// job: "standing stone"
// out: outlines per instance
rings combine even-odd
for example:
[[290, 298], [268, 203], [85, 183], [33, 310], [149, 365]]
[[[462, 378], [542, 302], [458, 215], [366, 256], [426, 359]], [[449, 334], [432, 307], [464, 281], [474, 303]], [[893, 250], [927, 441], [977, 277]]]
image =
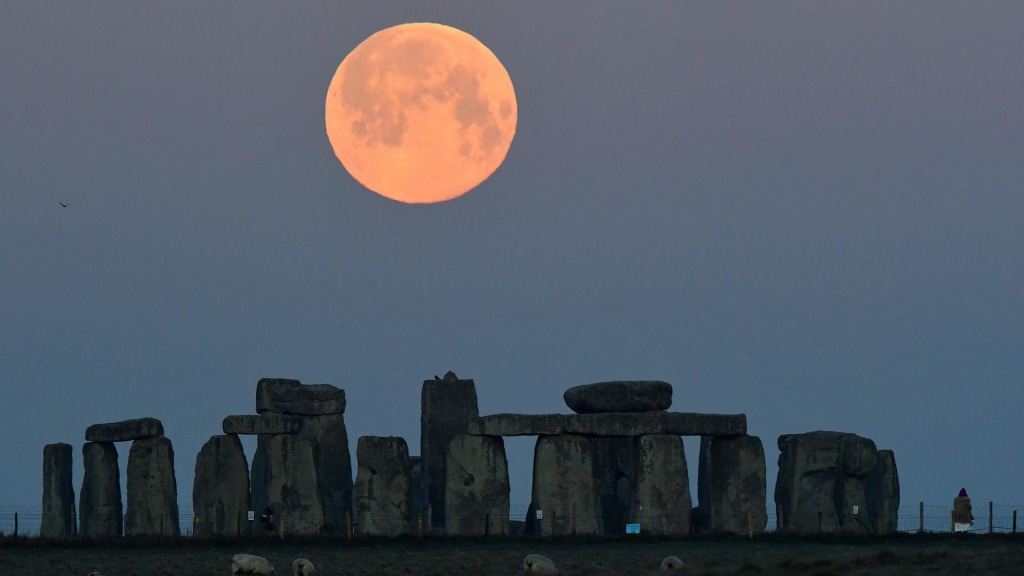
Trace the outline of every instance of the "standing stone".
[[[259, 435], [257, 443], [257, 449], [253, 459], [251, 479], [252, 492], [251, 499], [254, 511], [258, 516], [268, 505], [275, 510], [276, 530], [289, 534], [303, 533], [307, 534], [319, 532], [324, 524], [324, 516], [315, 458], [316, 448], [310, 440], [294, 435]], [[255, 528], [257, 533], [266, 532], [266, 528], [262, 525]]]
[[40, 528], [40, 536], [54, 538], [72, 536], [77, 533], [75, 506], [75, 496], [72, 478], [72, 446], [65, 443], [45, 444], [43, 454], [43, 489], [42, 518]]
[[692, 506], [687, 466], [682, 438], [674, 435], [649, 435], [638, 438], [639, 456], [634, 503], [641, 507], [636, 515], [641, 525], [641, 531], [648, 534], [686, 536], [690, 534], [690, 521]]
[[898, 521], [898, 512], [900, 501], [900, 489], [898, 475], [893, 450], [878, 450], [878, 463], [866, 477], [866, 494], [869, 512], [872, 525], [876, 531], [880, 519], [883, 533], [893, 533], [897, 531]]
[[479, 416], [475, 382], [471, 379], [458, 379], [450, 371], [443, 380], [426, 380], [423, 384], [421, 396], [421, 458], [423, 491], [421, 495], [421, 506], [430, 519], [430, 529], [443, 532], [446, 526], [445, 499], [447, 452], [449, 444], [455, 436], [467, 433], [469, 421]]
[[170, 440], [163, 436], [153, 438], [135, 440], [130, 448], [127, 469], [127, 505], [124, 524], [126, 536], [149, 535], [179, 536], [180, 532], [173, 450]]
[[[578, 435], [540, 436], [535, 447], [533, 473], [532, 500], [527, 519], [527, 533], [545, 536], [574, 534], [598, 534], [593, 465], [593, 448], [588, 437]], [[543, 514], [539, 521], [535, 515], [538, 510]]]
[[409, 494], [407, 500], [410, 520], [409, 533], [414, 534], [419, 534], [430, 526], [426, 525], [427, 520], [423, 514], [421, 496], [423, 492], [422, 487], [422, 465], [420, 456], [410, 456]]
[[704, 436], [701, 440], [698, 475], [698, 503], [696, 523], [702, 531], [717, 533], [747, 534], [751, 526], [748, 526], [748, 515], [755, 533], [763, 533], [767, 524], [766, 495], [766, 462], [762, 442], [757, 436], [742, 436], [730, 437]]
[[458, 435], [451, 442], [448, 449], [446, 471], [446, 496], [447, 534], [460, 536], [509, 535], [510, 489], [507, 460], [502, 437]]
[[667, 410], [672, 404], [672, 385], [662, 381], [611, 381], [577, 386], [567, 389], [563, 396], [568, 407], [578, 414], [610, 412], [642, 412]]
[[362, 436], [357, 441], [357, 474], [353, 490], [353, 512], [354, 531], [361, 534], [389, 536], [396, 536], [408, 533], [411, 523], [409, 501], [411, 496], [419, 497], [410, 491], [411, 465], [406, 441], [400, 437]]
[[847, 477], [864, 478], [877, 463], [877, 451], [872, 440], [848, 433], [817, 431], [808, 433], [779, 436], [778, 443], [780, 452], [778, 477], [775, 490], [776, 508], [782, 519], [782, 528], [799, 532], [814, 532], [818, 530], [820, 513], [820, 529], [824, 532], [835, 532], [845, 524], [852, 530], [860, 520], [853, 517], [852, 505], [863, 506], [866, 502], [863, 483], [855, 481], [846, 482]]
[[249, 533], [249, 522], [247, 518], [249, 507], [249, 474], [248, 463], [241, 443], [237, 435], [214, 435], [204, 445], [197, 456], [192, 496], [195, 518], [194, 535], [198, 537], [219, 536], [238, 536]]
[[79, 504], [80, 534], [86, 537], [113, 537], [118, 538], [122, 537], [123, 517], [118, 456], [115, 444], [108, 442], [88, 442], [83, 445], [83, 460], [84, 472]]
[[588, 437], [592, 448], [594, 488], [597, 508], [598, 534], [623, 534], [633, 500], [639, 455], [635, 438], [623, 437]]
[[323, 525], [320, 529], [326, 533], [346, 533], [349, 513], [352, 509], [353, 474], [347, 430], [343, 413], [303, 417], [303, 426], [297, 436], [308, 441], [313, 449], [317, 484], [319, 492], [318, 498], [322, 505]]

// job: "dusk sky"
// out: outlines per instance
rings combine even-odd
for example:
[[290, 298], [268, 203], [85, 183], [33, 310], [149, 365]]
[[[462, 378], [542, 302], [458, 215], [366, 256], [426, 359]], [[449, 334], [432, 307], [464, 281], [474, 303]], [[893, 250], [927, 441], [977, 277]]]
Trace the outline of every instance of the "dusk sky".
[[[4, 2], [0, 24], [0, 508], [40, 508], [43, 445], [59, 441], [74, 445], [76, 496], [82, 486], [81, 449], [88, 425], [147, 416], [160, 418], [175, 449], [179, 504], [189, 512], [196, 454], [229, 414], [255, 413], [255, 385], [261, 377], [288, 377], [345, 389], [350, 447], [363, 435], [403, 436], [418, 455], [421, 382], [449, 370], [476, 382], [481, 413], [568, 413], [561, 394], [570, 386], [608, 380], [662, 379], [674, 385], [673, 411], [747, 414], [748, 430], [765, 444], [770, 512], [781, 434], [828, 430], [858, 433], [895, 452], [903, 505], [948, 505], [963, 486], [977, 502], [1023, 503], [1024, 309], [1024, 2], [697, 2], [98, 2]], [[489, 179], [459, 199], [431, 205], [402, 204], [366, 190], [337, 161], [325, 132], [324, 104], [329, 82], [345, 55], [377, 30], [408, 22], [436, 22], [459, 28], [484, 42], [504, 64], [516, 89], [519, 125], [505, 161]], [[533, 438], [507, 438], [514, 514], [529, 504]], [[699, 438], [684, 439], [695, 490]], [[118, 444], [123, 474], [130, 445]], [[250, 462], [256, 441], [244, 441]]]

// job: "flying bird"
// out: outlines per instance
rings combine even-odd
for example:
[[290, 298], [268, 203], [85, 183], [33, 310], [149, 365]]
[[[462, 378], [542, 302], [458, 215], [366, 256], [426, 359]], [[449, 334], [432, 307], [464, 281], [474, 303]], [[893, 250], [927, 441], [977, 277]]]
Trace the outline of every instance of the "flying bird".
[[61, 207], [66, 208], [68, 205], [62, 202], [58, 201]]

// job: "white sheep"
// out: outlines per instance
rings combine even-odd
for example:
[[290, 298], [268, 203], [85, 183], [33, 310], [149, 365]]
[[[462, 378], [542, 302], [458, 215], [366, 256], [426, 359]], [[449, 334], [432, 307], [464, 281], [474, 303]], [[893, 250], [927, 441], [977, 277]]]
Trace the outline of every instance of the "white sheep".
[[293, 576], [313, 576], [315, 573], [315, 565], [308, 559], [301, 558], [293, 561], [292, 566], [292, 572]]
[[275, 569], [265, 558], [248, 554], [236, 554], [232, 559], [232, 564], [231, 568], [232, 574], [267, 575], [275, 574]]
[[553, 575], [558, 574], [558, 571], [550, 558], [537, 554], [529, 554], [524, 558], [523, 565], [525, 574], [542, 575]]
[[685, 566], [682, 560], [681, 560], [676, 556], [668, 556], [663, 559], [660, 565], [660, 569], [663, 571], [672, 571], [684, 568]]

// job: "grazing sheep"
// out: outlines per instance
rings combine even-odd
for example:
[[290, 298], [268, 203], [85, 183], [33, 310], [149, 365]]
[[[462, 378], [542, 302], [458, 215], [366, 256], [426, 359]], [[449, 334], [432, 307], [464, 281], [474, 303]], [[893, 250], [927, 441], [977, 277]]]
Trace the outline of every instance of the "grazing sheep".
[[660, 565], [660, 569], [663, 571], [672, 571], [684, 568], [685, 566], [683, 562], [679, 558], [675, 556], [668, 556], [663, 559]]
[[236, 554], [232, 559], [232, 565], [231, 570], [233, 574], [266, 575], [276, 574], [274, 568], [265, 558], [248, 554]]
[[551, 559], [539, 554], [529, 554], [524, 559], [523, 564], [525, 574], [531, 575], [554, 575], [559, 573]]
[[315, 573], [315, 565], [308, 559], [301, 558], [293, 561], [292, 566], [292, 570], [293, 576], [313, 576]]

